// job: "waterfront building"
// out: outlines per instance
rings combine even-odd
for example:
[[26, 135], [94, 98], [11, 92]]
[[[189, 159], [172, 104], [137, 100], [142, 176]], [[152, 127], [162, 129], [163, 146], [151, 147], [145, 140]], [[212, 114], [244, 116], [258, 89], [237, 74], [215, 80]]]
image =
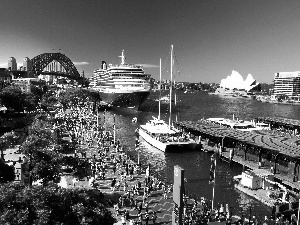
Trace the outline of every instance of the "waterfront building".
[[290, 97], [292, 96], [296, 96], [300, 95], [300, 71], [296, 71], [294, 72], [283, 72], [275, 73], [274, 80], [274, 95], [286, 95]]

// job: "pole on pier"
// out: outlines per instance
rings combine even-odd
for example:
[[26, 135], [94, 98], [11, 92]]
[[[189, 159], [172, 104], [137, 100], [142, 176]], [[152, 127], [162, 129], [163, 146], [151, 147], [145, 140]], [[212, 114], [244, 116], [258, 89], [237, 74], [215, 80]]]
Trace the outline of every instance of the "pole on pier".
[[215, 184], [213, 184], [213, 188], [212, 201], [212, 213], [214, 209], [214, 204], [215, 190]]
[[116, 131], [115, 118], [116, 114], [114, 114], [114, 122], [113, 129], [114, 127], [113, 131], [114, 139], [113, 140], [115, 146], [116, 140]]
[[213, 187], [212, 202], [212, 211], [214, 208], [214, 203], [215, 191], [216, 175], [216, 153], [214, 153], [211, 157], [211, 161], [210, 176], [210, 183], [213, 183]]
[[106, 108], [104, 111], [104, 126], [105, 136], [106, 134], [106, 118], [105, 120], [106, 114]]
[[97, 104], [96, 108], [97, 106], [97, 133], [99, 130], [99, 108]]
[[140, 164], [140, 158], [139, 149], [139, 145], [137, 151], [138, 149], [138, 167]]
[[172, 213], [172, 225], [182, 225], [183, 213], [183, 204], [184, 184], [184, 172], [185, 170], [180, 167], [177, 165], [178, 166], [174, 166], [174, 175], [173, 194], [173, 199], [174, 207]]
[[300, 200], [299, 198], [298, 206], [298, 210], [297, 221], [297, 225], [299, 225], [300, 209]]

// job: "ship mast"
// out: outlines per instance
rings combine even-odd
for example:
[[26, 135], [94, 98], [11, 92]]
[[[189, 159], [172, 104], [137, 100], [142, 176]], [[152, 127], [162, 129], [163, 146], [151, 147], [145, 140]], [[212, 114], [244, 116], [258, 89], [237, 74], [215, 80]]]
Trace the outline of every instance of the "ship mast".
[[171, 127], [171, 116], [172, 100], [172, 92], [173, 76], [173, 69], [172, 71], [173, 67], [172, 69], [173, 65], [173, 43], [171, 46], [171, 66], [170, 71], [171, 75], [170, 86], [170, 91], [169, 102], [170, 100], [169, 104], [170, 102], [169, 117], [169, 127]]
[[161, 112], [161, 57], [160, 59], [160, 83], [159, 88], [160, 86], [159, 95], [159, 111], [158, 120], [160, 120]]

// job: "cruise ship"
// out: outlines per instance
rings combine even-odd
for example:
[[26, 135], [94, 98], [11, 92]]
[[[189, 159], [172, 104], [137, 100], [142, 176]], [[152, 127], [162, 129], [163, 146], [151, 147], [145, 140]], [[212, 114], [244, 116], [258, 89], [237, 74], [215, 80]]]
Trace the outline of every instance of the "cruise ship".
[[138, 109], [139, 106], [146, 100], [149, 95], [151, 90], [150, 79], [150, 75], [145, 73], [142, 67], [137, 65], [125, 63], [125, 55], [123, 49], [121, 57], [121, 63], [117, 65], [108, 64], [108, 66], [104, 60], [102, 63], [101, 68], [94, 70], [94, 76], [90, 78], [90, 88], [94, 90], [99, 91], [102, 101], [115, 107], [120, 107]]

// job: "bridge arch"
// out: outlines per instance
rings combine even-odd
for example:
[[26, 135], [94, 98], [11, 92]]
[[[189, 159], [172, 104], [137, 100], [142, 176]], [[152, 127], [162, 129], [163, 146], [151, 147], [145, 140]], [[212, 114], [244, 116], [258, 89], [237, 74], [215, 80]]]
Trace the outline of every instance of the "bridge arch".
[[81, 79], [80, 75], [72, 61], [65, 55], [60, 53], [43, 53], [31, 59], [32, 63], [32, 69], [33, 73], [37, 75], [42, 74], [43, 70], [47, 65], [53, 61], [57, 61], [58, 62], [64, 67], [65, 71], [66, 71], [64, 75], [61, 75], [73, 79]]

